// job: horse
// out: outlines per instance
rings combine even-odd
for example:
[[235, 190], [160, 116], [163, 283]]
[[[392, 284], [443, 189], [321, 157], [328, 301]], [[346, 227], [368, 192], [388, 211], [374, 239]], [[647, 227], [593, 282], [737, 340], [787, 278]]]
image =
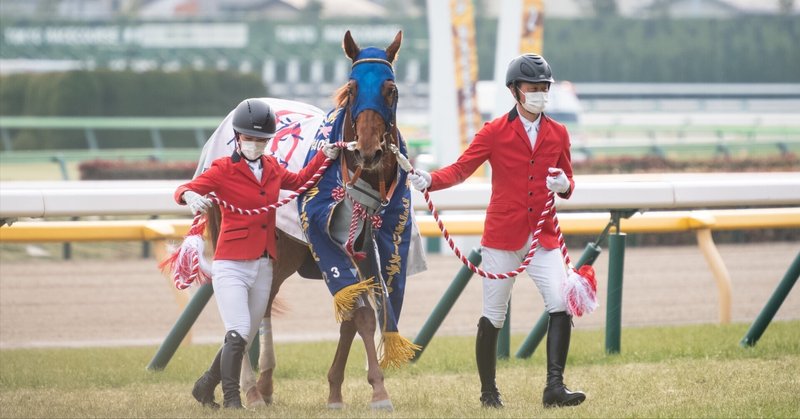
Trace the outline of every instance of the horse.
[[[374, 409], [392, 410], [393, 406], [384, 382], [382, 368], [399, 366], [412, 358], [416, 347], [400, 335], [397, 328], [401, 310], [406, 276], [422, 271], [426, 268], [420, 239], [410, 205], [410, 195], [405, 172], [398, 168], [396, 153], [408, 153], [396, 123], [397, 88], [394, 78], [393, 64], [402, 40], [402, 32], [398, 32], [393, 41], [386, 49], [371, 47], [361, 49], [347, 30], [343, 40], [343, 50], [352, 63], [351, 79], [336, 91], [333, 97], [335, 108], [326, 115], [312, 106], [296, 102], [269, 99], [278, 119], [278, 130], [269, 150], [290, 167], [302, 154], [303, 145], [307, 147], [306, 163], [324, 142], [342, 142], [350, 144], [324, 174], [317, 185], [301, 195], [296, 208], [283, 207], [278, 210], [277, 232], [278, 258], [274, 261], [271, 292], [260, 335], [259, 377], [256, 381], [246, 356], [243, 363], [242, 385], [248, 404], [259, 404], [259, 396], [267, 405], [273, 400], [273, 375], [276, 364], [272, 342], [271, 319], [273, 312], [279, 311], [277, 297], [282, 283], [295, 272], [306, 278], [324, 279], [334, 297], [335, 315], [341, 323], [337, 349], [327, 375], [329, 386], [327, 408], [343, 409], [342, 388], [347, 357], [356, 333], [362, 338], [367, 356], [367, 380], [372, 387], [370, 406]], [[232, 143], [212, 139], [230, 138], [230, 114], [205, 145], [198, 173], [214, 158], [230, 154]], [[209, 235], [214, 245], [218, 233], [219, 208], [209, 214]], [[377, 326], [376, 311], [380, 320], [381, 342], [377, 347], [373, 336]], [[318, 125], [311, 145], [304, 131]]]

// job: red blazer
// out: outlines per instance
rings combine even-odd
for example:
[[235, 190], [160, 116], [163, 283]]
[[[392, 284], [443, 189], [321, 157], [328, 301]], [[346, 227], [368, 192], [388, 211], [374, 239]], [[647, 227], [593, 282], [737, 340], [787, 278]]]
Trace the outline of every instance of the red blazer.
[[[533, 232], [545, 205], [548, 192], [545, 181], [549, 167], [560, 167], [569, 179], [571, 187], [565, 194], [558, 194], [563, 198], [569, 198], [574, 188], [569, 136], [564, 126], [542, 114], [535, 149], [531, 148], [530, 141], [515, 107], [508, 113], [485, 124], [456, 162], [431, 173], [432, 181], [429, 191], [444, 189], [463, 182], [487, 159], [492, 169], [492, 193], [487, 212], [481, 244], [487, 247], [505, 250], [517, 250], [525, 246], [529, 235]], [[558, 248], [558, 243], [552, 220], [548, 217], [539, 236], [541, 246], [548, 249]]]
[[[214, 161], [209, 169], [193, 180], [177, 188], [173, 197], [180, 204], [185, 204], [181, 195], [188, 190], [204, 195], [214, 191], [219, 198], [241, 209], [259, 208], [277, 202], [280, 189], [295, 190], [311, 178], [325, 160], [324, 153], [318, 153], [305, 168], [296, 174], [283, 168], [274, 157], [261, 156], [263, 170], [261, 180], [256, 180], [245, 159], [235, 152], [231, 157], [223, 157]], [[214, 257], [215, 260], [251, 260], [259, 258], [266, 252], [275, 260], [278, 256], [275, 240], [276, 217], [275, 211], [257, 215], [243, 215], [223, 209], [219, 238]]]

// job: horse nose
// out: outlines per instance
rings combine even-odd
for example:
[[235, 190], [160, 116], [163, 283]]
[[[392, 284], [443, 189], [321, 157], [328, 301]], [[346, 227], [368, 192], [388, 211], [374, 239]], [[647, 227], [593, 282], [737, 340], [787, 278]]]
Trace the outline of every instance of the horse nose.
[[378, 149], [379, 150], [376, 150], [372, 158], [372, 164], [377, 164], [381, 161], [382, 155], [382, 150]]
[[380, 149], [375, 150], [373, 153], [365, 152], [361, 152], [363, 151], [357, 148], [353, 152], [357, 159], [362, 161], [366, 168], [373, 167], [381, 162], [382, 155], [382, 150]]

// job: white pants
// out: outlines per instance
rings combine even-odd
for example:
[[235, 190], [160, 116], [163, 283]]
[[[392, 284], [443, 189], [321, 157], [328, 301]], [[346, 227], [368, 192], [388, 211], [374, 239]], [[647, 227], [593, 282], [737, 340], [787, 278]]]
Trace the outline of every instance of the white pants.
[[249, 343], [256, 334], [267, 306], [272, 280], [272, 266], [271, 259], [262, 257], [256, 260], [215, 260], [212, 265], [212, 283], [220, 315], [225, 327], [226, 332], [233, 330], [237, 332]]
[[[566, 311], [566, 305], [563, 295], [562, 287], [566, 279], [566, 268], [560, 248], [550, 250], [538, 247], [531, 262], [524, 271], [533, 279], [543, 298], [546, 310], [550, 313]], [[503, 327], [512, 290], [516, 277], [505, 279], [493, 279], [483, 278], [483, 316], [488, 318], [495, 327], [499, 328]], [[486, 271], [492, 273], [503, 273], [511, 271], [519, 267], [530, 248], [532, 236], [530, 236], [525, 246], [515, 251], [509, 251], [483, 247], [481, 252], [482, 256], [482, 268]]]

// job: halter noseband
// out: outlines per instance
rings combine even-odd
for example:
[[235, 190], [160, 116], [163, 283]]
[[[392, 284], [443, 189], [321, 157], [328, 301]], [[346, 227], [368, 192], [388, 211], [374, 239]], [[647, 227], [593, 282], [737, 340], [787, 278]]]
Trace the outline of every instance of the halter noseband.
[[367, 63], [378, 63], [386, 65], [391, 68], [393, 73], [393, 67], [392, 63], [387, 60], [382, 59], [378, 58], [362, 58], [364, 59], [359, 59], [353, 62], [351, 66], [351, 69], [360, 64]]

